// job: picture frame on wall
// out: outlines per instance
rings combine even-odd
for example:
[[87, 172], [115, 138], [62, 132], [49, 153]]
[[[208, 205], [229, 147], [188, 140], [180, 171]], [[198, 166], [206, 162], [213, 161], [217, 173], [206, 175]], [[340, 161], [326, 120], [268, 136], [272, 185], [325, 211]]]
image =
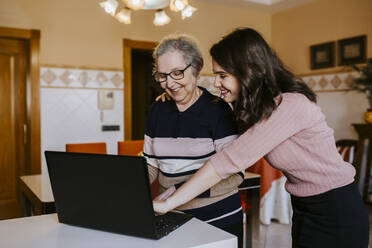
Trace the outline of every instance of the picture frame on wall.
[[365, 35], [360, 35], [362, 36], [358, 36], [344, 39], [338, 40], [338, 55], [339, 59], [338, 61], [338, 65], [348, 65], [362, 63], [366, 62], [366, 53], [367, 55], [366, 48], [367, 36]]
[[316, 69], [320, 69], [324, 68], [333, 67], [335, 64], [334, 53], [335, 55], [335, 42], [326, 42], [328, 43], [324, 43], [310, 46], [310, 60], [311, 68], [312, 70]]

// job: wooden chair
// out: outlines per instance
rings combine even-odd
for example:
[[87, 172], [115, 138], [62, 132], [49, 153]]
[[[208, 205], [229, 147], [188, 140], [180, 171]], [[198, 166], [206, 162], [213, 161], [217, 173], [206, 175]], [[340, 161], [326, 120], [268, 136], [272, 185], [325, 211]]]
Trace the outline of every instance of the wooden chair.
[[[138, 156], [139, 156], [143, 149], [144, 140], [130, 140], [126, 141], [119, 141], [118, 144], [118, 155]], [[151, 188], [152, 198], [153, 199], [158, 195], [159, 189], [159, 184], [158, 180], [156, 180], [151, 184]]]
[[358, 144], [357, 140], [351, 139], [341, 139], [336, 142], [336, 146], [344, 161], [348, 162], [354, 165], [355, 167], [355, 162], [357, 146]]
[[119, 141], [118, 144], [118, 155], [122, 155], [137, 156], [143, 149], [144, 140], [130, 140], [126, 141]]
[[101, 142], [97, 143], [86, 143], [70, 144], [66, 144], [66, 152], [88, 153], [101, 154], [107, 154], [106, 143], [104, 142]]

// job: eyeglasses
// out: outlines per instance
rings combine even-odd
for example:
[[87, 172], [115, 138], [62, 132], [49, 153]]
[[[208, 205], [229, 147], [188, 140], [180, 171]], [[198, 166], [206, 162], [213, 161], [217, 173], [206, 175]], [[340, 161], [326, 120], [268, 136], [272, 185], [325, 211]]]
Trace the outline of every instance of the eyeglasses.
[[183, 70], [176, 70], [172, 71], [169, 73], [164, 73], [156, 72], [154, 73], [154, 77], [157, 82], [161, 83], [166, 81], [168, 76], [175, 80], [179, 80], [184, 78], [184, 73], [191, 65], [192, 64], [188, 64]]

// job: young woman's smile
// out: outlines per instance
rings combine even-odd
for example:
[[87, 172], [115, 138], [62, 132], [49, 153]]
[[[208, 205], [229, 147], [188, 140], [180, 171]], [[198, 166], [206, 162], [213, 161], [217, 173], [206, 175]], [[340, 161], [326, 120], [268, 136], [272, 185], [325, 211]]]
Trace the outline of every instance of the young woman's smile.
[[213, 68], [213, 72], [215, 76], [214, 86], [219, 89], [221, 94], [220, 96], [227, 102], [231, 102], [235, 101], [238, 97], [240, 89], [240, 85], [236, 77], [229, 73], [224, 70], [217, 62], [213, 60], [212, 62]]

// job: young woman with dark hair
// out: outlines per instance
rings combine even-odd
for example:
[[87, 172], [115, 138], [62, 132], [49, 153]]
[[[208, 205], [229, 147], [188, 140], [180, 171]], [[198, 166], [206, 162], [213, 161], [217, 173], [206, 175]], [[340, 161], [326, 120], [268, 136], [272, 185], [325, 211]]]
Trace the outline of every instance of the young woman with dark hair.
[[233, 104], [236, 119], [241, 135], [230, 145], [210, 158], [198, 172], [166, 200], [153, 202], [155, 211], [164, 213], [188, 201], [229, 175], [245, 169], [252, 165], [263, 156], [274, 167], [282, 171], [287, 178], [286, 189], [291, 195], [293, 211], [292, 226], [292, 247], [346, 247], [368, 247], [369, 233], [369, 225], [368, 216], [358, 191], [354, 184], [355, 168], [350, 164], [343, 161], [336, 148], [332, 129], [327, 126], [324, 115], [316, 104], [316, 96], [309, 87], [287, 70], [259, 33], [250, 28], [236, 29], [213, 46], [210, 50], [215, 77], [215, 86], [221, 90], [221, 96], [225, 101]]
[[311, 102], [316, 102], [316, 96], [307, 85], [300, 80], [294, 77], [292, 73], [286, 69], [270, 47], [258, 33], [252, 29], [241, 29], [231, 34], [213, 46], [210, 50], [213, 60], [217, 64], [230, 74], [235, 76], [239, 83], [240, 89], [236, 100], [232, 101], [237, 121], [242, 132], [244, 132], [262, 119], [268, 118], [277, 106], [275, 98], [286, 92], [301, 93], [307, 97]]

